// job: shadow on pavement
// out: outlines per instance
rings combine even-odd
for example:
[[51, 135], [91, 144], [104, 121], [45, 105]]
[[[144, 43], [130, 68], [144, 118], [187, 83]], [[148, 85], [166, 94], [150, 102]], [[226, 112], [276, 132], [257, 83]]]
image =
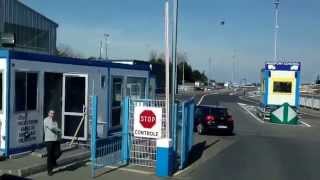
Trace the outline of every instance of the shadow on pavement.
[[62, 173], [66, 171], [74, 171], [80, 168], [81, 167], [85, 166], [85, 163], [73, 163], [75, 164], [71, 164], [63, 167], [59, 167], [58, 170], [53, 172], [53, 174], [60, 173]]
[[30, 180], [32, 179], [17, 176], [5, 174], [1, 176], [0, 175], [0, 180]]
[[120, 166], [112, 168], [107, 168], [109, 169], [103, 168], [102, 168], [100, 172], [99, 172], [93, 177], [96, 178], [112, 172], [124, 167], [128, 166], [126, 165], [120, 165]]
[[193, 146], [190, 152], [190, 156], [189, 156], [190, 158], [188, 164], [188, 166], [192, 165], [194, 163], [202, 157], [204, 151], [209, 148], [213, 145], [219, 142], [219, 140], [216, 140], [209, 144], [207, 144], [207, 141], [203, 141], [198, 143], [194, 145]]
[[222, 132], [216, 131], [214, 132], [208, 132], [204, 135], [213, 136], [220, 136], [218, 137], [223, 136], [235, 136], [236, 135], [233, 131], [232, 133], [228, 132], [220, 131]]

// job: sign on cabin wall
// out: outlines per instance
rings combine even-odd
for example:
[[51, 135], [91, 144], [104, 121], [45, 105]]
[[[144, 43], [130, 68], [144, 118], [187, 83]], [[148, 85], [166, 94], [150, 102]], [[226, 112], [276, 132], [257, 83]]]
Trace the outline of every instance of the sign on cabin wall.
[[0, 118], [0, 147], [1, 149], [3, 145], [2, 144], [2, 137], [3, 139], [2, 130], [2, 118]]
[[33, 117], [31, 116], [26, 119], [25, 117], [26, 117], [25, 113], [19, 113], [14, 116], [15, 121], [11, 124], [14, 126], [9, 128], [13, 131], [12, 134], [15, 137], [11, 137], [10, 146], [10, 147], [15, 148], [17, 148], [40, 143], [43, 141], [43, 123], [40, 123], [39, 119], [35, 118], [31, 118]]

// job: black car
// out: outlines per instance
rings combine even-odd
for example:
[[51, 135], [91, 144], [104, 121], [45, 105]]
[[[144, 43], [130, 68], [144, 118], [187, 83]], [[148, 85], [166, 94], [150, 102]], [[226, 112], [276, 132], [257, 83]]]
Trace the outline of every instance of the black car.
[[196, 106], [194, 126], [196, 131], [199, 133], [197, 134], [202, 134], [206, 132], [224, 132], [232, 134], [234, 126], [234, 122], [231, 115], [228, 112], [227, 108], [220, 106], [202, 105]]

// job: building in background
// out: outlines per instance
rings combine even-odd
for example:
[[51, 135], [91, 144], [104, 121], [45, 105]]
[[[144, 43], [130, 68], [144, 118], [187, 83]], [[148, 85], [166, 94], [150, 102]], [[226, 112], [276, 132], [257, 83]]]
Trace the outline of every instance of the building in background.
[[57, 30], [58, 24], [41, 14], [32, 9], [21, 2], [17, 0], [0, 0], [0, 34], [9, 33], [14, 33], [16, 41], [15, 48], [16, 49], [21, 51], [34, 52], [53, 55], [56, 54], [56, 48]]

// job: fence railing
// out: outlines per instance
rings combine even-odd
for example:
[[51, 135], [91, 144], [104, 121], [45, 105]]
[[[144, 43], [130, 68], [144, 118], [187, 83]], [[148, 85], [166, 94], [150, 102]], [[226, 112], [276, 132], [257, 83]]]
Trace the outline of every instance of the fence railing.
[[178, 103], [176, 103], [174, 108], [177, 115], [173, 117], [172, 126], [173, 149], [175, 153], [176, 157], [176, 165], [178, 169], [182, 169], [186, 167], [188, 163], [190, 152], [193, 145], [194, 113], [195, 104], [193, 99], [191, 99]]
[[129, 154], [129, 163], [132, 164], [140, 166], [151, 167], [155, 167], [156, 163], [156, 139], [141, 137], [135, 137], [133, 132], [134, 128], [134, 111], [135, 107], [143, 106], [146, 107], [157, 107], [162, 109], [162, 117], [161, 128], [163, 133], [161, 135], [162, 138], [165, 138], [166, 134], [165, 132], [166, 130], [166, 111], [165, 105], [166, 101], [162, 99], [129, 99], [129, 121], [128, 119], [129, 124], [128, 128]]
[[300, 100], [300, 104], [301, 106], [310, 108], [320, 110], [320, 99], [319, 97], [307, 96], [301, 96]]
[[[148, 99], [131, 99], [127, 96], [122, 103], [121, 109], [122, 127], [122, 132], [111, 136], [110, 135], [105, 138], [98, 137], [97, 132], [98, 124], [97, 120], [98, 116], [98, 100], [96, 96], [92, 96], [90, 103], [91, 145], [92, 177], [96, 177], [99, 171], [109, 165], [124, 165], [129, 163], [134, 165], [151, 167], [155, 167], [157, 154], [156, 139], [137, 137], [135, 137], [133, 132], [134, 124], [134, 109], [139, 106], [150, 107], [157, 107], [162, 108], [162, 131], [165, 132], [166, 126], [165, 100], [155, 99], [152, 100]], [[173, 141], [173, 148], [176, 159], [175, 165], [176, 169], [184, 169], [188, 164], [191, 149], [193, 145], [193, 132], [194, 112], [195, 104], [193, 99], [189, 99], [184, 101], [175, 103], [174, 107], [176, 114], [172, 119], [172, 123], [170, 127], [171, 137]], [[162, 138], [167, 138], [166, 133], [162, 133]]]
[[122, 143], [126, 140], [126, 136], [122, 133], [104, 138], [99, 138], [97, 135], [98, 121], [97, 123], [98, 105], [98, 100], [97, 96], [93, 96], [92, 98], [91, 96], [90, 111], [91, 117], [90, 115], [91, 123], [91, 157], [92, 177], [96, 177], [99, 170], [104, 168], [109, 165], [121, 165], [126, 163], [126, 160], [124, 156], [124, 148], [126, 148], [126, 144]]

